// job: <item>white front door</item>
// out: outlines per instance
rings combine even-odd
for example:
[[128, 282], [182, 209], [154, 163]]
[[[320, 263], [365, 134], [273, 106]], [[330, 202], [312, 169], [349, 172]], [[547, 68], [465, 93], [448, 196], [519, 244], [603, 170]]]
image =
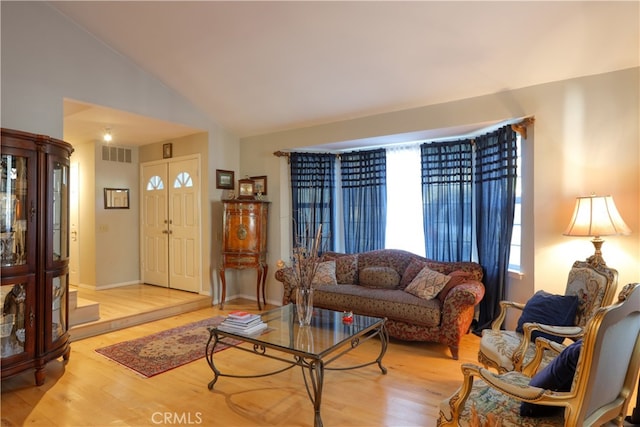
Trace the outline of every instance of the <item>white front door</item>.
[[142, 173], [141, 186], [142, 192], [141, 229], [142, 233], [141, 242], [142, 282], [167, 287], [169, 286], [168, 268], [169, 264], [168, 245], [168, 204], [167, 200], [168, 188], [168, 172], [166, 163], [150, 165], [142, 165]]
[[170, 162], [168, 166], [170, 183], [169, 194], [169, 260], [170, 264], [169, 273], [169, 282], [171, 287], [183, 290], [197, 292], [199, 287], [200, 253], [200, 209], [199, 196], [200, 192], [198, 162], [197, 158]]
[[198, 158], [188, 158], [143, 164], [141, 173], [143, 194], [142, 211], [142, 280], [146, 283], [194, 292], [198, 292], [200, 285], [200, 237], [201, 233], [200, 214], [200, 178]]

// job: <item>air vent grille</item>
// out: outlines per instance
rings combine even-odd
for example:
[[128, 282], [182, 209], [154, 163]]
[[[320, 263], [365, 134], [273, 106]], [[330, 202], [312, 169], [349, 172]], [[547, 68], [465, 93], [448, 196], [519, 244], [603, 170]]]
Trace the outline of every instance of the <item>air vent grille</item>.
[[104, 145], [102, 147], [102, 161], [109, 161], [125, 163], [132, 163], [132, 150], [128, 148], [112, 146]]

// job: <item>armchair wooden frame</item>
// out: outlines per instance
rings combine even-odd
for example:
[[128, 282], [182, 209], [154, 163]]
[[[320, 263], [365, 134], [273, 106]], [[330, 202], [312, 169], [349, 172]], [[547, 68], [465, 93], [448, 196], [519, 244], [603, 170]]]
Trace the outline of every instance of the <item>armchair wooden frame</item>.
[[[486, 399], [494, 399], [499, 395], [506, 396], [507, 404], [501, 403], [497, 407], [505, 412], [493, 411], [490, 417], [502, 421], [506, 416], [513, 425], [539, 426], [599, 426], [611, 422], [618, 426], [622, 425], [637, 381], [640, 364], [640, 283], [626, 285], [621, 293], [617, 304], [600, 308], [586, 326], [581, 353], [578, 359], [575, 376], [570, 391], [562, 392], [528, 386], [529, 376], [522, 372], [513, 371], [500, 374], [472, 364], [465, 364], [461, 367], [464, 377], [462, 385], [454, 395], [442, 403], [438, 427], [467, 425], [474, 412], [482, 418], [487, 418], [488, 414], [476, 409], [472, 398], [482, 396]], [[528, 402], [540, 405], [564, 407], [564, 416], [545, 418], [519, 417], [513, 408], [519, 408], [520, 402]], [[559, 347], [544, 339], [537, 339], [536, 344], [536, 354], [532, 363], [528, 365], [529, 374], [536, 372], [545, 350], [559, 351]], [[483, 381], [474, 386], [475, 376]]]
[[[500, 374], [511, 370], [522, 371], [525, 365], [531, 362], [534, 352], [531, 337], [533, 332], [538, 331], [551, 334], [560, 337], [576, 339], [583, 336], [586, 323], [596, 310], [613, 302], [618, 282], [618, 271], [601, 264], [597, 265], [584, 261], [575, 261], [569, 274], [565, 295], [577, 294], [582, 304], [576, 317], [575, 326], [561, 326], [547, 325], [540, 323], [525, 323], [521, 334], [514, 331], [504, 331], [503, 327], [508, 311], [512, 309], [522, 311], [526, 304], [512, 301], [500, 301], [500, 314], [492, 324], [491, 329], [485, 330], [482, 337], [478, 354], [478, 361], [486, 367], [496, 369]], [[511, 363], [506, 363], [492, 354], [490, 341], [500, 341], [500, 352], [509, 357]], [[592, 294], [585, 292], [582, 288], [574, 289], [574, 282], [593, 281], [584, 285]], [[592, 275], [599, 279], [585, 278], [584, 274]], [[603, 285], [597, 285], [599, 280]]]

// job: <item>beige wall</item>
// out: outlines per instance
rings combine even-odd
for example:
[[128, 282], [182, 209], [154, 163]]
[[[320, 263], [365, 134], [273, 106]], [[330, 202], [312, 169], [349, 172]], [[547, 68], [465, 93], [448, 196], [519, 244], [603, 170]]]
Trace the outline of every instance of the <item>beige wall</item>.
[[[289, 220], [287, 212], [289, 192], [279, 184], [286, 181], [286, 160], [274, 156], [273, 152], [336, 142], [501, 120], [526, 116], [535, 116], [535, 124], [525, 143], [524, 186], [525, 197], [524, 204], [525, 238], [522, 261], [524, 273], [522, 280], [511, 282], [509, 296], [523, 300], [539, 289], [563, 293], [567, 274], [574, 260], [585, 259], [594, 251], [588, 238], [571, 238], [561, 235], [572, 214], [575, 197], [592, 193], [613, 195], [621, 214], [633, 231], [631, 236], [607, 237], [603, 249], [605, 260], [620, 272], [620, 285], [640, 279], [640, 161], [638, 120], [640, 113], [638, 102], [640, 69], [636, 68], [616, 72], [547, 84], [490, 95], [392, 113], [242, 139], [241, 144], [241, 175], [268, 175], [269, 189], [268, 199], [273, 202], [270, 224], [269, 263], [272, 267], [278, 259], [288, 259]], [[268, 283], [269, 297], [276, 301], [283, 293], [270, 272]]]
[[[208, 158], [203, 157], [203, 167], [209, 170], [206, 202], [211, 210], [209, 236], [211, 251], [207, 256], [209, 276], [203, 285], [204, 290], [216, 281], [216, 249], [219, 245], [216, 210], [223, 191], [215, 189], [215, 169], [235, 170], [236, 177], [268, 175], [268, 197], [271, 203], [269, 255], [268, 296], [270, 301], [279, 301], [282, 292], [279, 284], [272, 278], [276, 260], [288, 257], [288, 190], [282, 186], [286, 176], [286, 161], [273, 156], [273, 151], [342, 141], [396, 134], [533, 115], [536, 119], [533, 135], [527, 146], [533, 153], [523, 171], [532, 177], [526, 184], [528, 224], [524, 264], [524, 279], [512, 286], [512, 293], [531, 295], [537, 288], [560, 292], [572, 260], [586, 258], [593, 250], [587, 239], [568, 238], [561, 235], [571, 213], [574, 197], [592, 192], [613, 194], [621, 213], [633, 231], [631, 236], [605, 238], [604, 255], [609, 264], [620, 270], [620, 284], [640, 280], [639, 131], [639, 69], [634, 69], [548, 84], [453, 102], [244, 139], [238, 145], [238, 139], [156, 79], [79, 28], [43, 2], [2, 2], [2, 21], [1, 126], [63, 138], [63, 99], [69, 98], [202, 129], [207, 135]], [[229, 295], [255, 295], [255, 272], [243, 271], [229, 277]], [[82, 261], [83, 272], [92, 268], [90, 261]]]
[[[63, 139], [63, 101], [67, 98], [117, 109], [202, 130], [206, 135], [206, 144], [209, 155], [202, 154], [203, 170], [227, 169], [237, 171], [239, 167], [239, 155], [238, 138], [221, 128], [217, 123], [158, 80], [78, 27], [44, 2], [2, 2], [1, 25], [2, 70], [1, 77], [1, 126], [44, 134]], [[213, 237], [209, 234], [203, 237], [203, 257], [207, 262], [203, 267], [203, 282], [201, 288], [207, 292], [216, 286], [209, 248]], [[215, 189], [215, 183], [205, 185], [206, 196], [202, 204], [209, 206], [221, 197], [222, 191]], [[81, 272], [100, 271], [101, 267], [94, 264], [95, 255], [88, 252], [81, 260]], [[81, 204], [95, 204], [100, 195], [83, 197]], [[82, 222], [88, 228], [95, 214]], [[95, 282], [97, 278], [85, 277], [80, 281]], [[181, 152], [181, 147], [174, 145], [174, 156]], [[202, 223], [212, 225], [211, 218], [205, 217]], [[215, 180], [215, 173], [207, 177]], [[130, 235], [138, 235], [137, 230]]]

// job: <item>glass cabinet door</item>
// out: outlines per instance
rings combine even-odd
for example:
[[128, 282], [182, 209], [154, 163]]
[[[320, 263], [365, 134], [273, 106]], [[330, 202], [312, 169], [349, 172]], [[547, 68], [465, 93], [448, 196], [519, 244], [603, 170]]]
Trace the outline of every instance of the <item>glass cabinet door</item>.
[[27, 170], [29, 166], [34, 167], [36, 165], [28, 165], [29, 157], [8, 153], [2, 153], [0, 163], [0, 264], [3, 268], [27, 264], [27, 231], [28, 189]]
[[51, 180], [52, 186], [51, 190], [52, 224], [52, 252], [51, 252], [54, 262], [68, 259], [69, 255], [68, 227], [69, 213], [69, 168], [67, 164], [53, 159], [51, 171]]
[[67, 311], [66, 307], [67, 303], [68, 274], [63, 275], [52, 278], [52, 331], [51, 342], [55, 342], [59, 338], [65, 334], [67, 330], [67, 319], [66, 315]]
[[0, 355], [1, 359], [33, 351], [33, 305], [30, 294], [33, 292], [33, 286], [29, 283], [29, 279], [25, 279], [22, 283], [3, 284], [0, 288], [0, 299], [2, 302], [2, 311], [0, 337]]

